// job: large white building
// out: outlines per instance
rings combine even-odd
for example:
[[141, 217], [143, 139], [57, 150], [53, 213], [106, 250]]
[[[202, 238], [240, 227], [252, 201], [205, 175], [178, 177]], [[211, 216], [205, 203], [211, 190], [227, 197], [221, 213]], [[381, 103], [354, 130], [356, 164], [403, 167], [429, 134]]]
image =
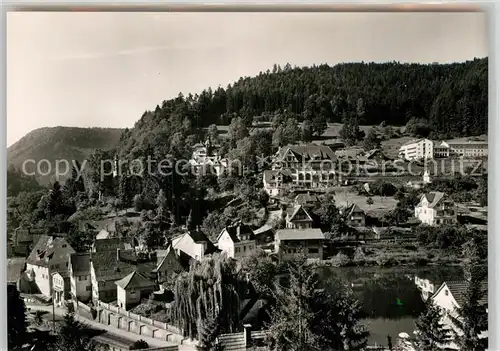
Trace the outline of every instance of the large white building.
[[237, 259], [250, 255], [252, 251], [256, 249], [255, 235], [252, 229], [247, 225], [238, 222], [237, 224], [224, 228], [219, 235], [217, 240], [219, 250], [226, 252], [229, 257]]
[[480, 158], [488, 156], [488, 142], [483, 140], [471, 140], [464, 138], [438, 142], [427, 139], [419, 139], [408, 142], [406, 144], [402, 145], [399, 151], [399, 156], [404, 159], [409, 160], [425, 159], [454, 157], [471, 158]]
[[433, 226], [434, 225], [453, 224], [457, 222], [457, 208], [453, 200], [444, 193], [440, 192], [431, 192], [422, 195], [420, 201], [415, 208], [415, 217], [419, 219], [422, 223]]
[[417, 139], [419, 140], [414, 140], [406, 143], [400, 148], [399, 153], [400, 157], [407, 160], [430, 159], [434, 158], [434, 141], [427, 139]]
[[488, 156], [488, 141], [477, 141], [471, 140], [457, 139], [455, 140], [443, 141], [439, 146], [440, 150], [442, 150], [442, 154], [446, 155], [446, 157], [452, 156], [456, 156], [466, 158], [479, 158]]
[[[277, 151], [272, 163], [272, 171], [264, 172], [264, 178], [265, 188], [268, 193], [272, 193], [270, 189], [281, 189], [284, 185], [283, 175], [289, 175], [290, 185], [295, 188], [306, 189], [323, 188], [334, 185], [337, 181], [336, 177], [335, 166], [337, 158], [331, 148], [325, 145], [306, 144], [304, 145], [290, 145], [282, 147]], [[273, 194], [277, 194], [280, 190], [274, 190]]]
[[27, 259], [26, 271], [28, 275], [36, 284], [41, 293], [47, 297], [51, 297], [53, 292], [52, 287], [52, 275], [55, 271], [65, 275], [68, 271], [69, 256], [75, 252], [73, 249], [64, 238], [49, 236], [42, 236], [38, 241]]

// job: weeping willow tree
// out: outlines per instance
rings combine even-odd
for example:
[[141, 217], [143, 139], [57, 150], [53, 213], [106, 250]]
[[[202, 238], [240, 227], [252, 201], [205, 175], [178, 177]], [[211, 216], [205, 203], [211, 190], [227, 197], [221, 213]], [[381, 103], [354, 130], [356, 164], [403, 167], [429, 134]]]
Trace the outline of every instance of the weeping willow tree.
[[195, 261], [191, 264], [189, 271], [178, 276], [173, 289], [175, 301], [171, 309], [171, 322], [184, 331], [184, 335], [193, 339], [201, 339], [199, 327], [204, 321], [216, 318], [220, 321], [219, 333], [230, 333], [238, 331], [240, 299], [244, 296], [246, 286], [245, 282], [238, 278], [236, 262], [224, 254], [215, 254], [204, 258], [201, 262]]

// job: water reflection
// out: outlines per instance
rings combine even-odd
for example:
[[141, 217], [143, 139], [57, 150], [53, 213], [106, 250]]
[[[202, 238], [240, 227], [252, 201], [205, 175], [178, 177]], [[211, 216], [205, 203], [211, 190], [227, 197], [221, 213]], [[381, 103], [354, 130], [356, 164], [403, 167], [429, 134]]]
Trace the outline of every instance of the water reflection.
[[369, 267], [341, 268], [323, 267], [317, 271], [323, 281], [331, 279], [340, 279], [350, 284], [362, 304], [362, 308], [366, 318], [374, 318], [397, 319], [411, 317], [416, 317], [424, 310], [424, 304], [420, 292], [415, 284], [415, 276], [424, 277], [434, 282], [438, 287], [444, 280], [457, 280], [462, 279], [462, 270], [458, 267], [447, 268], [439, 267], [421, 269], [415, 268], [387, 268]]

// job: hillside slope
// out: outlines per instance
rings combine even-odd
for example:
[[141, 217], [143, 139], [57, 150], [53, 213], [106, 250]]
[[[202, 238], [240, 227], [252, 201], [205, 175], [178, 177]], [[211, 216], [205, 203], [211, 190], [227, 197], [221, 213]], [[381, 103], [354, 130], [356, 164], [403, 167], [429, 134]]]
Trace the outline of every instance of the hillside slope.
[[[29, 133], [8, 148], [8, 160], [9, 166], [19, 169], [21, 168], [25, 160], [34, 160], [38, 162], [43, 159], [48, 160], [54, 169], [56, 160], [67, 160], [71, 163], [73, 159], [80, 162], [89, 157], [93, 150], [114, 148], [118, 145], [123, 129], [113, 128], [88, 128], [66, 127], [46, 127], [37, 129]], [[52, 172], [47, 175], [36, 174], [36, 178], [40, 184], [48, 185], [54, 178], [54, 173]]]

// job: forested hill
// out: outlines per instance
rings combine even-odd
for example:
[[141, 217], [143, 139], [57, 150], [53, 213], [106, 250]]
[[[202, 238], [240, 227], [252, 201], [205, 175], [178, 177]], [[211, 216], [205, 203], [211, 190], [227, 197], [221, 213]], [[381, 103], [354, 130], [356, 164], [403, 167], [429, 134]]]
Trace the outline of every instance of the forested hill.
[[[237, 115], [249, 121], [256, 116], [263, 121], [279, 111], [287, 110], [286, 114], [299, 120], [307, 120], [320, 125], [325, 119], [329, 122], [341, 122], [347, 119], [357, 118], [359, 124], [375, 125], [384, 121], [391, 125], [404, 125], [413, 117], [427, 120], [431, 130], [438, 135], [459, 136], [483, 134], [487, 132], [488, 76], [488, 59], [484, 58], [462, 63], [444, 64], [356, 63], [339, 64], [332, 67], [327, 65], [298, 68], [292, 68], [289, 64], [282, 68], [277, 65], [255, 77], [242, 78], [225, 89], [220, 87], [213, 91], [209, 88], [198, 95], [181, 96], [164, 102], [153, 111], [146, 111], [133, 132], [128, 131], [127, 137], [132, 136], [137, 140], [127, 143], [129, 151], [133, 146], [129, 143], [142, 142], [147, 134], [146, 130], [169, 130], [168, 134], [178, 131], [186, 131], [195, 127], [206, 127], [211, 124], [228, 125], [232, 117]], [[160, 133], [155, 132], [148, 141], [161, 140]]]
[[[19, 171], [22, 165], [25, 160], [34, 160], [37, 162], [46, 158], [50, 163], [53, 170], [56, 160], [67, 160], [71, 165], [72, 159], [80, 162], [89, 157], [92, 152], [97, 149], [109, 149], [117, 146], [123, 129], [105, 128], [50, 127], [35, 129], [29, 133], [8, 148], [8, 163], [11, 168]], [[53, 172], [46, 175], [37, 173], [35, 177], [40, 184], [47, 185], [53, 180]], [[43, 172], [47, 171], [42, 167]]]

